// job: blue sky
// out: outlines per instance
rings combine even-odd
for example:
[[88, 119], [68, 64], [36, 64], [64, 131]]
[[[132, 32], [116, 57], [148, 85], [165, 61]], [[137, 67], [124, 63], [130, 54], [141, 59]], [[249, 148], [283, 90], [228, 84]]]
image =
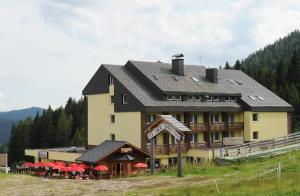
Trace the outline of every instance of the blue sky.
[[12, 0], [6, 1], [2, 0], [0, 4], [0, 111], [4, 111], [34, 106], [47, 107], [50, 103], [54, 108], [64, 105], [69, 96], [77, 98], [81, 97], [81, 91], [97, 69], [101, 63], [124, 64], [128, 59], [170, 62], [172, 54], [184, 52], [186, 64], [199, 64], [201, 55], [201, 64], [212, 67], [216, 67], [228, 61], [232, 64], [235, 60], [244, 58], [253, 51], [257, 50], [300, 27], [300, 2], [296, 0], [188, 0], [181, 1], [177, 0], [143, 0], [129, 1], [101, 0], [30, 0], [22, 1]]

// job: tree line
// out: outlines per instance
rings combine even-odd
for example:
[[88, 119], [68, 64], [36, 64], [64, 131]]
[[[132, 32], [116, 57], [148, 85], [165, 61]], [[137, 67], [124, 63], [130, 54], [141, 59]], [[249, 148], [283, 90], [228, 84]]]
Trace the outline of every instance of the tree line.
[[24, 120], [19, 122], [12, 127], [10, 141], [8, 146], [9, 160], [10, 164], [26, 159], [24, 156], [24, 151], [27, 147], [29, 149], [61, 147], [76, 146], [84, 146], [85, 142], [86, 116], [86, 101], [82, 98], [77, 101], [75, 99], [69, 98], [65, 106], [54, 110], [49, 105], [48, 109], [44, 110], [42, 114], [37, 113], [34, 119], [30, 117]]
[[[294, 115], [296, 116], [300, 116], [300, 34], [299, 30], [296, 30], [287, 36], [283, 38], [278, 40], [273, 44], [269, 45], [262, 49], [250, 55], [245, 59], [241, 60], [237, 60], [234, 65], [231, 66], [227, 61], [225, 64], [223, 69], [232, 69], [241, 70], [250, 76], [283, 99], [285, 100], [293, 106], [295, 110]], [[295, 128], [300, 127], [297, 123], [299, 123], [299, 118], [298, 121], [294, 121]]]

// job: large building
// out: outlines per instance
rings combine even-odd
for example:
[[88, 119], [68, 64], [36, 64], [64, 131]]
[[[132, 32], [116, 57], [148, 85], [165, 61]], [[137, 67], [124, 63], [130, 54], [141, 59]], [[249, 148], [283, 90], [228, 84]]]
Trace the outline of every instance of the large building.
[[[149, 141], [145, 132], [146, 127], [160, 115], [172, 115], [191, 130], [185, 134], [183, 145], [183, 156], [185, 160], [194, 162], [211, 158], [211, 149], [224, 145], [230, 145], [285, 136], [291, 131], [291, 118], [292, 106], [241, 71], [237, 70], [226, 70], [193, 65], [185, 65], [183, 57], [174, 57], [171, 63], [135, 61], [129, 61], [124, 65], [116, 65], [102, 64], [82, 92], [87, 98], [88, 115], [87, 134], [87, 148], [89, 149], [107, 140], [120, 140], [129, 142], [145, 151], [149, 150]], [[157, 165], [167, 165], [176, 163], [176, 149], [177, 141], [170, 134], [163, 132], [155, 137], [155, 156], [157, 160]]]

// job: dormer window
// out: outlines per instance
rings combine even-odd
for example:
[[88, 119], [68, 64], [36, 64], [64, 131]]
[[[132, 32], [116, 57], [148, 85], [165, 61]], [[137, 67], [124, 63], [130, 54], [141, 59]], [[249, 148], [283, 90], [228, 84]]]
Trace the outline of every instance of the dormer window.
[[231, 97], [231, 101], [237, 101], [237, 98], [235, 97]]
[[206, 97], [206, 101], [212, 101], [212, 97], [207, 95]]
[[194, 95], [195, 101], [201, 101], [201, 99], [200, 95], [196, 95], [195, 97]]
[[128, 99], [127, 94], [122, 94], [122, 104], [127, 104], [128, 103]]
[[219, 97], [217, 96], [213, 96], [213, 100], [214, 102], [218, 102], [219, 101]]
[[193, 101], [193, 96], [189, 95], [187, 97], [187, 101]]
[[226, 102], [230, 102], [230, 97], [224, 97], [224, 101]]
[[167, 99], [168, 101], [172, 101], [173, 100], [173, 96], [171, 95], [167, 95]]
[[174, 98], [174, 100], [180, 101], [181, 100], [181, 96], [179, 95], [175, 95]]

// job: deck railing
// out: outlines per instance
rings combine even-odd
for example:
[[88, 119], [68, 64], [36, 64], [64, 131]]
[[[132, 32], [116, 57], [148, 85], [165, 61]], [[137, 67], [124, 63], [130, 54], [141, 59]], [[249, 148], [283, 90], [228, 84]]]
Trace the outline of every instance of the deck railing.
[[214, 158], [221, 157], [235, 156], [246, 155], [250, 153], [258, 152], [270, 149], [274, 149], [277, 148], [294, 144], [299, 144], [300, 142], [300, 132], [296, 133], [293, 133], [283, 137], [274, 138], [274, 139], [260, 141], [252, 142], [234, 146], [221, 148], [213, 150], [213, 154]]
[[193, 131], [205, 132], [203, 131], [213, 131], [211, 132], [218, 131], [224, 131], [227, 129], [227, 125], [229, 130], [243, 129], [244, 127], [244, 123], [242, 122], [230, 122], [226, 123], [224, 122], [220, 122], [218, 123], [194, 123], [186, 124], [186, 126], [191, 127], [189, 128]]

